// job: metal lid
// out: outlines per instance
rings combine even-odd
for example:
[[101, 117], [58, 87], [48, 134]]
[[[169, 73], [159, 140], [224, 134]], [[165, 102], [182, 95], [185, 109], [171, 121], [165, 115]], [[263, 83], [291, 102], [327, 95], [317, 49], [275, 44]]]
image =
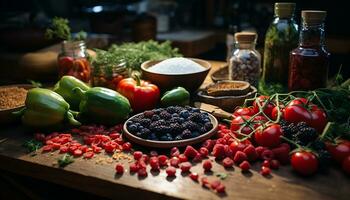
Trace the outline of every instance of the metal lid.
[[303, 22], [309, 25], [317, 25], [323, 23], [326, 17], [327, 13], [326, 11], [312, 10], [303, 10], [301, 14]]
[[285, 2], [276, 2], [274, 8], [275, 15], [282, 18], [291, 18], [293, 16], [296, 5], [295, 3]]
[[257, 38], [257, 34], [253, 32], [237, 32], [239, 33], [235, 33], [234, 37], [237, 42], [248, 43], [255, 42]]

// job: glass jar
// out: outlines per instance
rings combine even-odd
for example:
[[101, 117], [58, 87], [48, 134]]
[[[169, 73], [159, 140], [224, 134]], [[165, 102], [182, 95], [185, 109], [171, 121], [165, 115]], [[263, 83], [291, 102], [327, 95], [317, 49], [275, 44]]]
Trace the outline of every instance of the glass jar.
[[247, 32], [240, 32], [235, 34], [235, 43], [232, 55], [229, 62], [229, 80], [237, 80], [250, 82], [249, 83], [254, 86], [257, 86], [259, 81], [260, 75], [261, 55], [255, 48], [257, 37], [257, 33]]
[[297, 90], [312, 90], [317, 88], [326, 87], [328, 75], [328, 70], [330, 53], [326, 49], [324, 42], [325, 38], [324, 22], [326, 15], [326, 11], [316, 11], [306, 10], [302, 12], [302, 28], [300, 32], [299, 46], [290, 53], [289, 77], [288, 82], [288, 88], [290, 91]]
[[84, 41], [63, 41], [62, 43], [62, 47], [61, 52], [58, 56], [58, 70], [59, 78], [65, 75], [68, 75], [73, 76], [87, 83], [91, 82], [90, 81], [91, 75], [91, 68], [90, 64], [88, 60], [88, 55], [86, 50], [86, 46]]
[[93, 71], [93, 75], [92, 81], [93, 86], [95, 86], [106, 87], [114, 90], [116, 89], [119, 82], [124, 78], [129, 77], [130, 71], [122, 64], [117, 66], [105, 65], [103, 66], [95, 65]]
[[294, 19], [295, 3], [275, 3], [275, 17], [273, 21], [269, 27], [266, 33], [265, 40], [264, 52], [263, 65], [263, 72], [262, 76], [264, 81], [268, 83], [279, 83], [283, 85], [283, 86], [287, 86], [288, 82], [288, 77], [289, 55], [290, 51], [297, 47], [298, 43], [298, 27]]

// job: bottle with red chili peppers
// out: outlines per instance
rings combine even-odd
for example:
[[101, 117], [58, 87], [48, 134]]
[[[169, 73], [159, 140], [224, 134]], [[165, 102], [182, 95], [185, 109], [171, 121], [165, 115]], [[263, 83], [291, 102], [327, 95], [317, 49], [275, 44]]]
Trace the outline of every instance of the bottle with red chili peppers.
[[324, 22], [326, 17], [326, 11], [304, 10], [302, 13], [302, 27], [300, 32], [299, 45], [297, 48], [291, 51], [290, 55], [289, 72], [288, 87], [290, 91], [295, 90], [312, 90], [317, 88], [326, 87], [327, 80], [328, 76], [328, 72], [330, 53], [326, 49], [324, 42], [325, 38]]
[[91, 75], [91, 67], [87, 57], [88, 57], [87, 51], [86, 50], [86, 46], [84, 41], [66, 41], [62, 42], [62, 47], [61, 52], [58, 56], [58, 69], [59, 77], [61, 77], [65, 75], [68, 75], [73, 76], [87, 83], [91, 82], [90, 81]]

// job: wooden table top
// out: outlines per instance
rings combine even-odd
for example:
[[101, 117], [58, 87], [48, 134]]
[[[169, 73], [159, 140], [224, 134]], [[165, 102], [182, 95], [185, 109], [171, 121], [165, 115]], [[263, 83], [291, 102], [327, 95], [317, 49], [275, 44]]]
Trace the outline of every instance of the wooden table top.
[[[327, 174], [318, 174], [312, 177], [306, 178], [301, 177], [293, 173], [290, 166], [283, 166], [278, 170], [274, 170], [271, 177], [266, 178], [259, 174], [259, 169], [260, 163], [255, 163], [252, 167], [251, 173], [247, 173], [243, 174], [237, 166], [230, 170], [225, 170], [223, 166], [212, 158], [213, 162], [213, 170], [214, 174], [210, 173], [204, 174], [210, 178], [216, 179], [215, 174], [221, 172], [227, 173], [228, 177], [222, 181], [226, 187], [226, 194], [220, 195], [203, 188], [178, 170], [175, 178], [167, 178], [165, 170], [161, 170], [160, 173], [149, 173], [147, 178], [138, 178], [137, 174], [131, 174], [127, 172], [120, 176], [115, 174], [114, 168], [116, 161], [110, 158], [101, 163], [96, 162], [102, 158], [109, 158], [109, 155], [102, 153], [89, 160], [78, 158], [71, 164], [62, 169], [52, 164], [56, 163], [59, 156], [57, 152], [51, 153], [39, 153], [35, 156], [31, 156], [27, 154], [25, 149], [21, 145], [27, 140], [32, 138], [32, 134], [20, 126], [1, 127], [0, 134], [0, 169], [27, 176], [43, 180], [97, 195], [114, 199], [122, 199], [126, 198], [131, 199], [137, 198], [148, 199], [260, 199], [264, 200], [271, 199], [279, 199], [283, 198], [284, 200], [305, 199], [310, 200], [315, 199], [348, 199], [350, 196], [350, 179], [336, 167], [332, 167]], [[203, 175], [202, 164], [197, 164], [190, 170]], [[212, 71], [224, 66], [225, 63], [212, 61], [213, 67]], [[209, 76], [203, 84], [207, 84], [211, 82]], [[126, 159], [124, 162], [126, 167], [128, 166]]]

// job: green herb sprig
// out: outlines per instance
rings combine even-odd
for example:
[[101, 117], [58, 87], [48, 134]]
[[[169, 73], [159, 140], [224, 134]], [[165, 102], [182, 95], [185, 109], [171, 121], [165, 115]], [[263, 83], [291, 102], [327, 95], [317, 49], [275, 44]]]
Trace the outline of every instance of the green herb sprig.
[[59, 158], [57, 162], [59, 166], [60, 167], [62, 168], [74, 162], [74, 160], [73, 156], [72, 156], [68, 154], [64, 154], [63, 156]]
[[43, 146], [42, 142], [36, 141], [38, 140], [30, 139], [32, 140], [28, 140], [24, 142], [22, 146], [26, 148], [29, 153], [35, 152]]
[[45, 36], [48, 39], [56, 39], [56, 38], [69, 41], [72, 40], [77, 41], [81, 40], [85, 40], [87, 36], [86, 32], [82, 31], [78, 32], [74, 38], [72, 38], [71, 31], [71, 29], [69, 25], [69, 20], [64, 18], [56, 17], [54, 17], [50, 26], [46, 31]]

